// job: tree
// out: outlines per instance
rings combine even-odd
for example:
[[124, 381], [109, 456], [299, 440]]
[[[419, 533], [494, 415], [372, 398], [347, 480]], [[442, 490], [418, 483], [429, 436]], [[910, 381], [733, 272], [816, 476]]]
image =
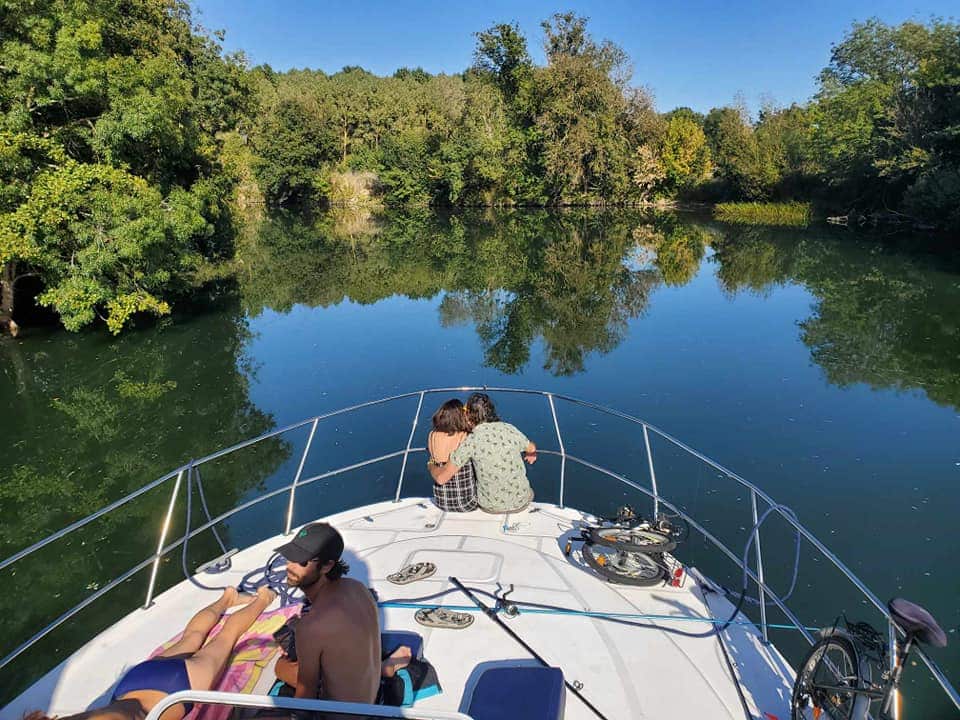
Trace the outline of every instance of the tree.
[[118, 333], [135, 313], [169, 314], [171, 293], [185, 286], [184, 276], [199, 268], [203, 260], [195, 240], [212, 231], [198, 196], [176, 187], [166, 198], [146, 181], [117, 169], [67, 160], [58, 167], [36, 174], [26, 200], [13, 212], [0, 216], [0, 262], [29, 265], [42, 275], [47, 286], [39, 301], [56, 309], [67, 329], [76, 330], [92, 322], [101, 312], [111, 332]]
[[[841, 42], [833, 47], [830, 64], [820, 75], [820, 88], [811, 111], [814, 125], [813, 149], [837, 201], [864, 204], [874, 197], [878, 206], [896, 206], [923, 175], [929, 179], [910, 193], [911, 205], [934, 221], [943, 221], [955, 204], [951, 182], [941, 184], [930, 180], [935, 177], [949, 178], [957, 165], [956, 138], [960, 120], [957, 103], [960, 74], [960, 25], [935, 19], [925, 26], [912, 21], [891, 27], [875, 19], [855, 24]], [[937, 200], [927, 205], [914, 201], [928, 189]]]
[[554, 15], [552, 22], [543, 23], [549, 65], [538, 75], [540, 103], [536, 127], [543, 144], [543, 163], [551, 196], [558, 203], [597, 202], [625, 199], [629, 186], [629, 149], [624, 123], [627, 107], [619, 72], [626, 62], [623, 50], [608, 42], [597, 45], [586, 32], [586, 19], [568, 13]]
[[474, 54], [474, 70], [481, 75], [489, 76], [505, 96], [508, 103], [513, 101], [524, 84], [530, 81], [533, 74], [533, 65], [527, 49], [526, 39], [515, 24], [498, 24], [476, 34], [477, 42]]
[[188, 5], [180, 0], [135, 0], [120, 4], [105, 0], [78, 3], [14, 3], [0, 17], [0, 187], [0, 262], [4, 263], [2, 312], [12, 312], [13, 285], [24, 273], [37, 275], [46, 289], [40, 300], [58, 310], [71, 330], [103, 316], [112, 331], [119, 331], [136, 312], [167, 313], [171, 299], [183, 290], [203, 263], [218, 261], [230, 252], [231, 238], [227, 200], [232, 180], [218, 164], [219, 133], [237, 123], [250, 110], [243, 56], [223, 57], [216, 41], [194, 30]]
[[304, 106], [301, 101], [283, 99], [270, 111], [264, 115], [255, 130], [253, 144], [257, 156], [254, 169], [268, 203], [273, 206], [283, 206], [289, 204], [306, 204], [320, 199], [325, 191], [320, 172], [321, 165], [336, 158], [338, 150], [336, 137], [329, 124], [325, 124], [312, 108]]
[[642, 145], [637, 148], [633, 162], [632, 180], [637, 189], [640, 201], [645, 202], [651, 198], [655, 190], [666, 178], [666, 171], [656, 150], [649, 145]]
[[677, 191], [686, 189], [707, 178], [712, 170], [710, 151], [704, 132], [694, 120], [680, 113], [669, 120], [660, 150], [661, 159], [668, 188]]

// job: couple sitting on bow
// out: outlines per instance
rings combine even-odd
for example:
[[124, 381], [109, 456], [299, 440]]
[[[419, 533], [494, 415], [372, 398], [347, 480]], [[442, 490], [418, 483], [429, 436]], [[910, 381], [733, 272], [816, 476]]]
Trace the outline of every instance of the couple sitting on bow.
[[536, 445], [513, 425], [501, 421], [489, 396], [483, 393], [473, 393], [465, 405], [456, 399], [447, 400], [432, 416], [433, 428], [428, 437], [429, 469], [434, 481], [434, 502], [440, 509], [451, 512], [468, 512], [477, 509], [494, 514], [515, 512], [525, 509], [533, 499], [533, 492], [527, 479], [521, 452], [529, 465], [537, 461]]

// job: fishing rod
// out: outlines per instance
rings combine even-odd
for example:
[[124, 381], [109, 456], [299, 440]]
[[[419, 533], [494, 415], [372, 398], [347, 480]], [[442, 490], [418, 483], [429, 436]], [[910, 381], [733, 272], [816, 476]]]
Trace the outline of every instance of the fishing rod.
[[[476, 597], [472, 591], [461, 583], [455, 576], [447, 578], [493, 621], [515, 640], [545, 667], [552, 667], [534, 649], [500, 619], [496, 610], [488, 606]], [[576, 686], [564, 678], [564, 685], [581, 700], [595, 715], [603, 720], [610, 720], [583, 695]]]

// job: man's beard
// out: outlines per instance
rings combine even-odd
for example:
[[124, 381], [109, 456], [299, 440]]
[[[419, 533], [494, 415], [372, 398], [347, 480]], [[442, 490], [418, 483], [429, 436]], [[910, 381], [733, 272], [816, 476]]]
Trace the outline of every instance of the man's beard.
[[317, 583], [321, 579], [321, 575], [318, 574], [311, 579], [310, 576], [304, 576], [296, 577], [287, 572], [286, 579], [286, 583], [289, 587], [298, 588], [305, 591]]

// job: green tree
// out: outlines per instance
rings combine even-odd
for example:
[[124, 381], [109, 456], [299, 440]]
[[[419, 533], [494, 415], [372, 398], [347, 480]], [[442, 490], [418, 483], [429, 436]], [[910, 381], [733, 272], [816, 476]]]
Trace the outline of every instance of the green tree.
[[709, 176], [712, 170], [710, 151], [704, 132], [696, 122], [683, 114], [672, 117], [669, 121], [660, 148], [660, 153], [667, 187], [675, 192], [687, 189], [704, 180]]
[[[816, 157], [836, 198], [842, 203], [869, 205], [865, 198], [875, 197], [878, 205], [898, 206], [907, 192], [911, 206], [933, 221], [949, 221], [956, 206], [956, 184], [950, 181], [958, 166], [957, 140], [960, 118], [957, 101], [960, 84], [960, 31], [957, 24], [935, 19], [925, 25], [911, 21], [892, 27], [875, 19], [855, 24], [842, 42], [834, 46], [829, 66], [821, 73], [819, 93], [811, 110], [814, 121], [813, 145]], [[932, 201], [925, 204], [921, 197], [928, 195]]]
[[260, 183], [267, 201], [272, 206], [307, 203], [318, 200], [324, 194], [325, 188], [320, 170], [323, 163], [333, 160], [337, 152], [337, 139], [332, 130], [316, 113], [316, 109], [294, 99], [283, 99], [262, 118], [255, 131], [253, 146], [257, 156], [254, 165], [254, 171]]
[[586, 19], [567, 13], [554, 15], [551, 21], [543, 23], [548, 64], [538, 75], [539, 107], [536, 128], [543, 144], [543, 162], [550, 195], [559, 204], [624, 201], [630, 188], [629, 171], [630, 150], [624, 124], [627, 108], [625, 95], [626, 56], [620, 48], [608, 42], [596, 44], [586, 31]]
[[58, 310], [68, 328], [77, 329], [102, 315], [116, 333], [136, 311], [164, 313], [203, 261], [216, 261], [229, 254], [231, 246], [229, 215], [226, 203], [232, 179], [220, 168], [218, 132], [229, 128], [248, 112], [249, 93], [242, 56], [223, 57], [215, 40], [194, 30], [188, 4], [179, 0], [140, 0], [119, 4], [105, 0], [79, 3], [46, 2], [9, 4], [0, 17], [0, 184], [6, 188], [0, 197], [0, 263], [4, 263], [2, 312], [12, 313], [13, 283], [25, 273], [38, 275], [46, 289], [40, 300]]

